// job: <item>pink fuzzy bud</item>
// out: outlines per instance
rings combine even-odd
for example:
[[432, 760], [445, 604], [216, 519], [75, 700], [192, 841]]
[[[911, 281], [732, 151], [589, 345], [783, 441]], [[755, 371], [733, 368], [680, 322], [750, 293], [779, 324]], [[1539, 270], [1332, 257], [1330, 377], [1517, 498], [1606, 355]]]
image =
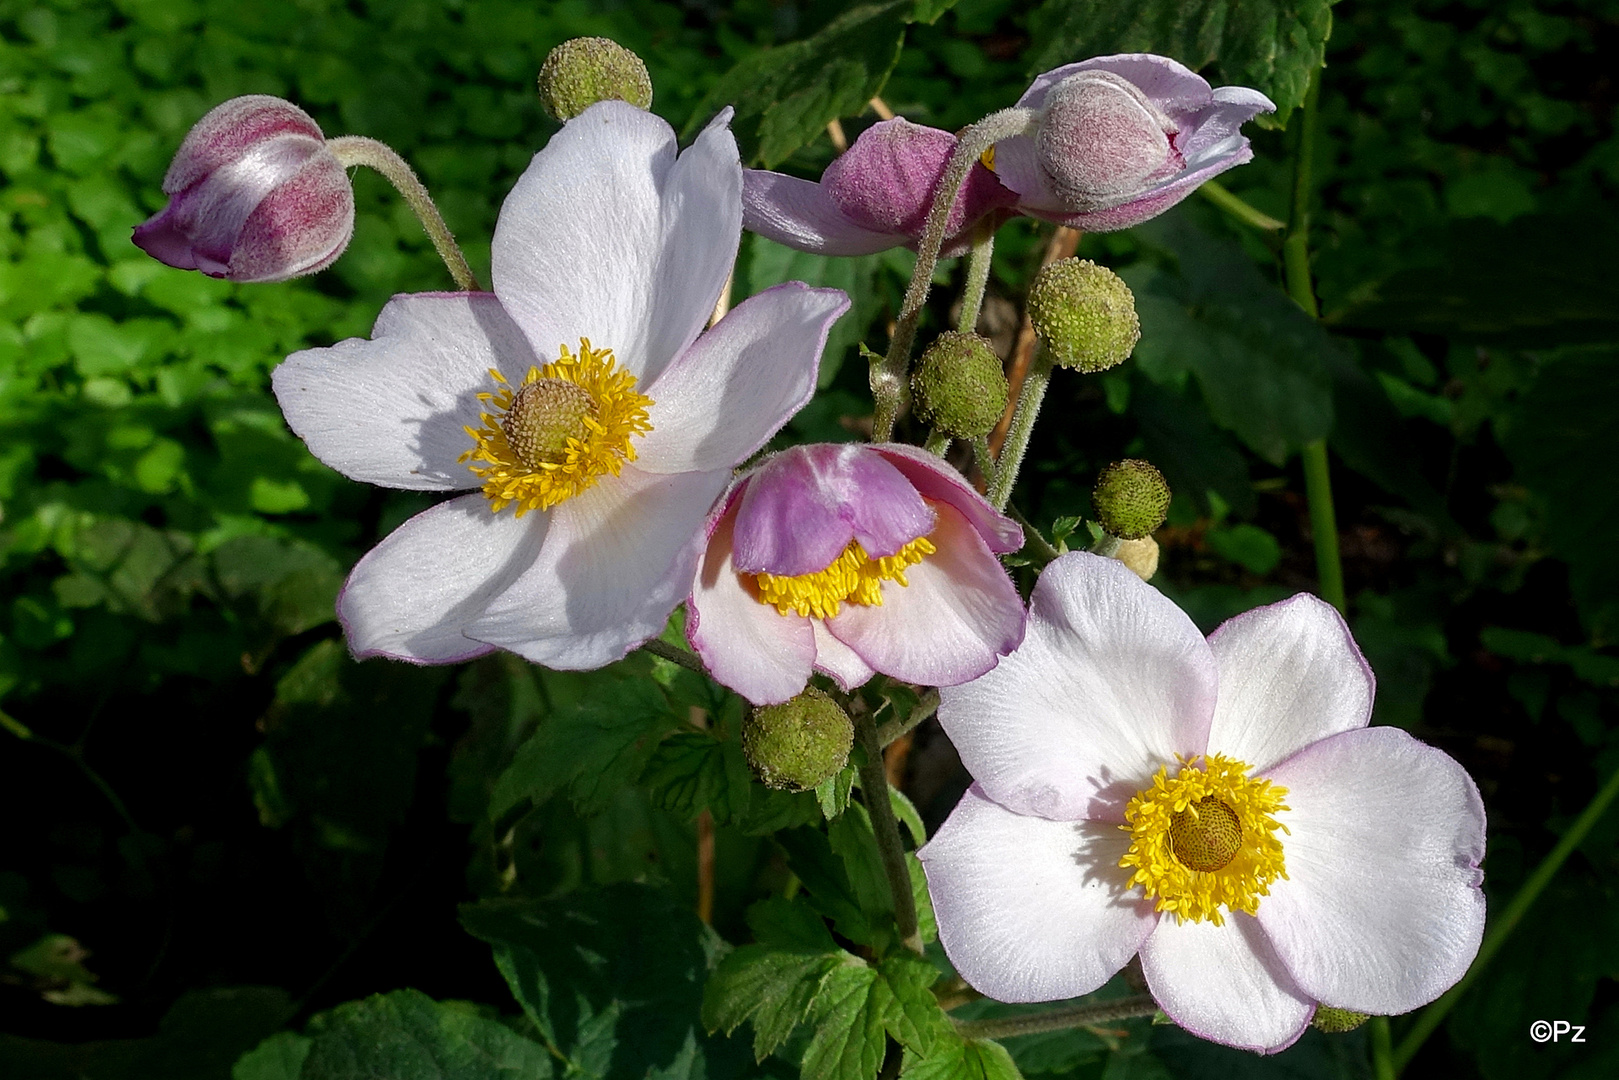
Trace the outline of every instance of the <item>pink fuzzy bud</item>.
[[1079, 212], [1103, 210], [1130, 200], [1154, 181], [1171, 175], [1184, 167], [1184, 159], [1169, 140], [1180, 128], [1136, 86], [1113, 72], [1089, 69], [1062, 80], [1049, 93], [1036, 137], [1039, 166], [1052, 191]]
[[167, 265], [241, 282], [276, 282], [316, 272], [331, 264], [343, 252], [353, 233], [354, 207], [350, 180], [313, 119], [292, 103], [263, 94], [233, 98], [210, 111], [187, 134], [161, 186], [171, 201], [162, 211], [134, 230], [133, 243]]

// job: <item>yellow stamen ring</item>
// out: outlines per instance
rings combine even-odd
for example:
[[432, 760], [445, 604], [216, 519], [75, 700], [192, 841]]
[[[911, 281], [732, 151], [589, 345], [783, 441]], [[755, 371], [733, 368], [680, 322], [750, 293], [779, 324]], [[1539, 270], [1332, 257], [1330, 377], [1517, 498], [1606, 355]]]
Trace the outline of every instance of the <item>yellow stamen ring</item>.
[[654, 401], [635, 391], [635, 376], [617, 368], [611, 349], [595, 349], [583, 338], [577, 357], [563, 344], [558, 360], [532, 368], [515, 390], [498, 370], [489, 370], [500, 389], [477, 394], [492, 410], [481, 414], [482, 428], [464, 427], [476, 445], [460, 457], [482, 481], [482, 490], [495, 513], [514, 503], [518, 518], [530, 510], [545, 510], [593, 486], [602, 474], [618, 475], [624, 462], [637, 459], [632, 439], [652, 430], [647, 411]]
[[797, 614], [805, 617], [830, 618], [840, 613], [842, 602], [870, 606], [882, 606], [882, 581], [892, 581], [903, 588], [909, 584], [903, 571], [937, 550], [925, 536], [909, 542], [893, 555], [871, 559], [857, 541], [852, 541], [834, 562], [822, 570], [795, 576], [777, 576], [766, 573], [755, 574], [759, 602], [774, 605], [781, 615]]
[[1290, 809], [1282, 802], [1287, 790], [1263, 779], [1247, 777], [1248, 765], [1220, 755], [1185, 760], [1174, 778], [1161, 766], [1150, 786], [1139, 791], [1126, 806], [1124, 830], [1131, 834], [1131, 845], [1118, 866], [1134, 871], [1126, 887], [1141, 886], [1147, 899], [1156, 899], [1156, 911], [1172, 913], [1181, 921], [1208, 921], [1221, 926], [1225, 909], [1253, 914], [1276, 878], [1287, 878], [1281, 840], [1274, 833], [1289, 830], [1272, 815]]

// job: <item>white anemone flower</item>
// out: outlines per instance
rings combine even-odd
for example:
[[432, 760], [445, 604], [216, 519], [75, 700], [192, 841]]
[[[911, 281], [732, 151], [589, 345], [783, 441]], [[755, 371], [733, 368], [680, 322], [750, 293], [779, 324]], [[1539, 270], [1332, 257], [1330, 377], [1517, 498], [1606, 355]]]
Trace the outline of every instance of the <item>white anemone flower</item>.
[[703, 333], [737, 252], [741, 221], [741, 166], [726, 110], [678, 157], [674, 132], [662, 119], [623, 103], [608, 100], [572, 119], [533, 160], [503, 205], [492, 245], [493, 292], [395, 296], [381, 312], [371, 337], [293, 354], [273, 374], [274, 390], [289, 424], [319, 459], [350, 478], [388, 487], [434, 492], [476, 491], [439, 503], [401, 525], [357, 564], [339, 597], [338, 612], [354, 654], [425, 663], [460, 662], [500, 647], [556, 669], [589, 669], [609, 663], [662, 630], [673, 607], [689, 592], [709, 507], [728, 485], [734, 467], [759, 449], [812, 395], [825, 334], [849, 304], [843, 292], [790, 283], [751, 297]]
[[921, 853], [943, 945], [962, 977], [989, 997], [1013, 1003], [1063, 999], [1093, 992], [1138, 954], [1153, 998], [1173, 1021], [1202, 1038], [1261, 1052], [1278, 1052], [1301, 1036], [1318, 1004], [1374, 1015], [1401, 1014], [1433, 1000], [1463, 976], [1479, 948], [1486, 910], [1480, 887], [1486, 823], [1478, 789], [1456, 761], [1393, 727], [1367, 727], [1375, 688], [1372, 675], [1337, 611], [1306, 594], [1232, 618], [1205, 640], [1183, 611], [1116, 561], [1076, 552], [1050, 563], [1034, 590], [1024, 643], [987, 675], [941, 692], [940, 719], [976, 782]]

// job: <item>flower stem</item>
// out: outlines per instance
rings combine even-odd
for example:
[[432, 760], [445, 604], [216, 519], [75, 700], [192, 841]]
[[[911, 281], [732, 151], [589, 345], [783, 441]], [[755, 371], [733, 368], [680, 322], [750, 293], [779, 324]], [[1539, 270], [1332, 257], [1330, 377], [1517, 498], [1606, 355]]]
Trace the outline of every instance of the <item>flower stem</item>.
[[1031, 110], [1013, 107], [993, 113], [963, 131], [937, 187], [919, 246], [917, 258], [886, 358], [872, 367], [871, 384], [875, 407], [874, 442], [890, 441], [903, 394], [911, 349], [920, 315], [928, 296], [951, 211], [967, 174], [983, 153], [1000, 140], [1027, 132], [1035, 115]]
[[464, 291], [480, 291], [480, 287], [456, 241], [426, 189], [407, 162], [383, 142], [361, 136], [344, 136], [328, 140], [327, 146], [344, 167], [363, 165], [381, 173], [399, 192], [416, 215], [459, 288]]
[[1015, 505], [1008, 503], [1004, 512], [1023, 528], [1025, 542], [1024, 552], [1030, 553], [1031, 560], [1037, 569], [1042, 569], [1062, 554], [1039, 530]]
[[1493, 958], [1564, 863], [1600, 820], [1619, 794], [1619, 769], [1616, 769], [1552, 850], [1531, 874], [1485, 934], [1476, 958], [1460, 981], [1442, 996], [1425, 1008], [1393, 1054], [1393, 1063], [1396, 1074], [1406, 1066], [1460, 998], [1470, 987]]
[[1009, 500], [1031, 437], [1034, 424], [1050, 380], [1053, 364], [1043, 345], [1039, 346], [1022, 385], [1015, 413], [997, 463], [994, 480], [989, 489], [988, 499], [997, 510], [1004, 509]]
[[976, 227], [968, 258], [967, 273], [957, 331], [964, 333], [975, 333], [984, 298], [991, 266], [994, 246], [994, 231], [986, 221]]
[[1231, 192], [1217, 181], [1209, 180], [1204, 182], [1198, 189], [1201, 194], [1238, 221], [1264, 231], [1280, 231], [1286, 229], [1286, 223], [1269, 216]]
[[940, 699], [938, 688], [931, 688], [922, 694], [909, 715], [903, 719], [896, 718], [885, 723], [876, 730], [877, 742], [885, 748], [914, 729], [937, 711]]
[[929, 435], [924, 447], [927, 451], [941, 458], [945, 457], [949, 450], [953, 439], [947, 432], [935, 430]]
[[995, 478], [997, 474], [997, 467], [995, 458], [989, 447], [989, 441], [987, 437], [973, 440], [973, 447], [974, 459], [984, 479], [986, 490], [994, 485]]
[[652, 638], [641, 645], [641, 649], [653, 655], [677, 664], [705, 678], [708, 674], [700, 659], [688, 651], [663, 641], [658, 638]]
[[967, 1039], [996, 1039], [1076, 1028], [1125, 1019], [1156, 1015], [1159, 1006], [1150, 995], [1137, 995], [1108, 1001], [1025, 1015], [981, 1020], [954, 1021], [958, 1034]]
[[881, 742], [869, 715], [863, 713], [855, 719], [856, 736], [865, 752], [865, 761], [859, 769], [863, 798], [870, 816], [892, 897], [896, 923], [902, 945], [920, 956], [923, 950], [909, 870], [897, 822], [888, 794], [889, 786], [884, 766]]

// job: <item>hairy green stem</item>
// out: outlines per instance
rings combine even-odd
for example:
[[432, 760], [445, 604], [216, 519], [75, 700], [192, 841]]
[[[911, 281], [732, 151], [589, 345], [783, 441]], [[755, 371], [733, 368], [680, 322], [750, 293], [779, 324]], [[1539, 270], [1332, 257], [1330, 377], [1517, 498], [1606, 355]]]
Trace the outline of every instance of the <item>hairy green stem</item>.
[[1403, 1069], [1493, 958], [1568, 858], [1601, 819], [1619, 794], [1619, 769], [1616, 769], [1552, 850], [1534, 870], [1502, 912], [1492, 923], [1469, 970], [1456, 985], [1424, 1009], [1393, 1055], [1395, 1073]]
[[977, 225], [968, 258], [967, 273], [962, 299], [962, 307], [957, 323], [957, 331], [964, 333], [975, 333], [984, 298], [991, 267], [994, 244], [994, 231], [987, 222]]
[[865, 751], [865, 762], [859, 768], [863, 799], [872, 821], [873, 829], [892, 896], [896, 924], [902, 944], [919, 956], [923, 951], [909, 869], [897, 822], [890, 800], [881, 742], [869, 714], [861, 713], [855, 720], [856, 737]]
[[1004, 512], [1020, 525], [1023, 530], [1025, 543], [1024, 550], [1032, 552], [1032, 557], [1037, 569], [1041, 569], [1062, 554], [1040, 531], [1015, 505], [1008, 503]]
[[1210, 180], [1205, 182], [1197, 189], [1204, 197], [1238, 221], [1264, 231], [1281, 231], [1287, 227], [1286, 223], [1264, 213], [1233, 193], [1217, 181]]
[[993, 455], [990, 450], [987, 436], [972, 440], [974, 458], [985, 481], [986, 489], [993, 487], [997, 473], [997, 464]]
[[935, 429], [929, 436], [924, 447], [927, 451], [941, 458], [947, 454], [953, 439], [948, 433]]
[[988, 499], [997, 510], [1003, 510], [1008, 503], [1032, 434], [1033, 427], [1052, 374], [1053, 363], [1042, 342], [1038, 347], [1024, 380], [1014, 414], [996, 466], [994, 479], [989, 488]]
[[922, 694], [908, 716], [891, 720], [878, 727], [876, 732], [877, 740], [881, 746], [885, 747], [912, 730], [931, 716], [937, 711], [940, 700], [938, 688], [931, 688]]
[[980, 1020], [954, 1021], [958, 1034], [967, 1039], [996, 1039], [1083, 1027], [1125, 1019], [1156, 1015], [1159, 1006], [1150, 995], [1138, 995], [1098, 1003], [1018, 1016]]
[[689, 651], [667, 643], [656, 637], [642, 644], [641, 649], [653, 655], [677, 664], [705, 677], [709, 674], [700, 659]]
[[1332, 499], [1330, 467], [1325, 440], [1318, 440], [1305, 446], [1302, 453], [1305, 475], [1307, 500], [1315, 548], [1320, 596], [1343, 613], [1346, 609], [1346, 598], [1335, 512]]
[[937, 188], [918, 249], [917, 258], [886, 357], [871, 368], [871, 386], [875, 408], [873, 441], [889, 442], [905, 390], [906, 376], [918, 321], [928, 296], [950, 214], [966, 176], [982, 154], [1000, 140], [1028, 132], [1035, 113], [1014, 107], [993, 113], [961, 132], [956, 146]]
[[361, 136], [344, 136], [328, 140], [327, 146], [344, 167], [363, 165], [381, 173], [399, 192], [416, 215], [459, 288], [464, 291], [479, 291], [480, 287], [456, 241], [426, 189], [407, 162], [383, 142]]

